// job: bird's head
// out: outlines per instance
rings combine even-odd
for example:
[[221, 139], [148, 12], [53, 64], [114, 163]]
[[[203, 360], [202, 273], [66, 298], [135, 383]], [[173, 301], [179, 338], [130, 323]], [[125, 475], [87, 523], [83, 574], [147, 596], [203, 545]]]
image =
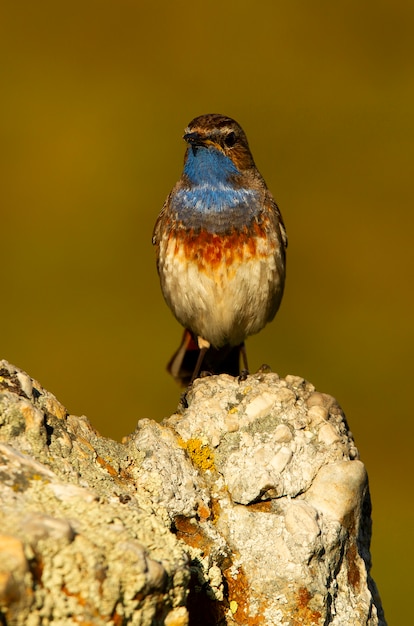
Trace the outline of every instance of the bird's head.
[[195, 118], [191, 121], [185, 130], [184, 139], [189, 145], [188, 150], [192, 150], [193, 156], [196, 157], [199, 150], [204, 150], [217, 151], [230, 159], [239, 172], [250, 169], [255, 167], [254, 161], [250, 151], [246, 135], [241, 127], [236, 121], [229, 117], [219, 114], [206, 114]]

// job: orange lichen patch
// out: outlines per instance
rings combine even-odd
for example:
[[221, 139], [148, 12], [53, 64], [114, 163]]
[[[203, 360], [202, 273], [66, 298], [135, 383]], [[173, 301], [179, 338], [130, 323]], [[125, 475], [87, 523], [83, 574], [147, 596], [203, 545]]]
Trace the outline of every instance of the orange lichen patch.
[[208, 506], [207, 506], [202, 502], [201, 501], [198, 505], [197, 509], [197, 513], [200, 519], [203, 520], [207, 520], [211, 515], [211, 511]]
[[235, 576], [231, 567], [223, 571], [223, 574], [228, 586], [228, 595], [229, 605], [231, 608], [233, 622], [245, 626], [256, 626], [265, 623], [264, 613], [265, 607], [263, 602], [261, 607], [260, 614], [253, 616], [249, 615], [250, 611], [249, 600], [249, 593], [250, 587], [249, 582], [241, 566]]
[[232, 230], [228, 233], [214, 234], [204, 229], [187, 231], [180, 229], [170, 232], [170, 239], [173, 243], [175, 255], [183, 254], [186, 260], [196, 262], [200, 271], [210, 271], [223, 263], [228, 267], [253, 258], [257, 259], [263, 256], [257, 245], [259, 239], [265, 240], [267, 234], [264, 227], [256, 223], [239, 231]]
[[319, 624], [323, 614], [318, 610], [312, 608], [312, 595], [306, 587], [300, 587], [297, 593], [296, 602], [297, 607], [294, 615], [291, 616], [291, 625], [293, 626], [306, 625], [311, 626], [312, 624], [317, 625]]
[[239, 568], [237, 575], [232, 574], [229, 569], [224, 571], [223, 573], [228, 585], [228, 594], [229, 602], [233, 602], [238, 606], [233, 616], [234, 620], [239, 624], [247, 624], [247, 619], [249, 611], [248, 601], [249, 591], [249, 584], [247, 578], [244, 573], [242, 568]]
[[348, 567], [347, 575], [348, 583], [356, 590], [358, 590], [360, 585], [360, 571], [357, 564], [357, 558], [358, 554], [357, 549], [355, 543], [352, 543], [349, 547], [346, 553], [346, 559]]
[[111, 465], [101, 457], [97, 455], [96, 459], [97, 463], [107, 471], [112, 477], [118, 476], [118, 472], [114, 469], [112, 465]]
[[218, 499], [214, 498], [211, 498], [210, 503], [213, 523], [215, 523], [218, 521], [221, 511], [221, 506]]
[[307, 608], [312, 596], [311, 595], [308, 589], [301, 587], [298, 592], [298, 607], [301, 609]]
[[176, 535], [178, 539], [182, 539], [189, 546], [200, 549], [205, 554], [209, 554], [211, 549], [211, 540], [205, 533], [197, 521], [193, 518], [188, 518], [184, 516], [177, 516], [174, 520], [176, 531]]
[[267, 513], [272, 512], [273, 508], [271, 500], [265, 500], [267, 501], [256, 502], [252, 504], [249, 504], [248, 507], [249, 511], [261, 512], [265, 512]]
[[190, 439], [185, 442], [182, 438], [178, 438], [179, 445], [186, 450], [193, 464], [203, 471], [215, 469], [213, 452], [208, 445], [204, 444], [201, 439]]
[[195, 519], [187, 517], [182, 515], [178, 515], [174, 520], [175, 528], [176, 526], [177, 534], [181, 532], [181, 535], [191, 536], [195, 535], [199, 532], [199, 528]]

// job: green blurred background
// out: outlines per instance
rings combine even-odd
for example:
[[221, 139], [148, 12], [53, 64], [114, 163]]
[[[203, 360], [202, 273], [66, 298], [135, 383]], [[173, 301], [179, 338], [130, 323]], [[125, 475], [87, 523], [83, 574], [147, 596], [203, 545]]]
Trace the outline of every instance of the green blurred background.
[[163, 201], [180, 174], [184, 152], [183, 129], [195, 115], [216, 111], [237, 118], [247, 133], [255, 160], [282, 210], [289, 236], [287, 289], [277, 320], [247, 343], [252, 371], [267, 361], [280, 375], [299, 374], [338, 399], [345, 411], [369, 473], [373, 503], [373, 571], [390, 625], [406, 623], [411, 610], [414, 505], [411, 498], [413, 417], [411, 413], [414, 297], [412, 271], [414, 103], [414, 5], [410, 0], [281, 2], [233, 2], [97, 0], [48, 1], [3, 1], [0, 6], [1, 260], [1, 355], [34, 376], [75, 414], [86, 414], [99, 432], [118, 439], [132, 430], [140, 417], [160, 419], [174, 411], [180, 392], [163, 368], [181, 338], [181, 329], [165, 306], [160, 292], [151, 243], [152, 228]]

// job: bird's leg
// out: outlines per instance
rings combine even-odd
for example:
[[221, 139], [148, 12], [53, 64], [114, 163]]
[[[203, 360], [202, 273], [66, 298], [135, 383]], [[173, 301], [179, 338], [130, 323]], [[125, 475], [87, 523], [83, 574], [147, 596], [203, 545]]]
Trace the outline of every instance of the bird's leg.
[[239, 381], [245, 381], [249, 373], [247, 358], [247, 354], [246, 349], [244, 341], [240, 346], [240, 350], [242, 357], [243, 365], [243, 369], [242, 369], [239, 377]]
[[247, 353], [244, 341], [241, 345], [240, 343], [240, 349], [242, 357], [243, 365], [244, 367], [242, 368], [248, 372], [249, 371], [247, 357]]
[[[173, 377], [177, 382], [183, 382], [182, 374], [181, 370], [182, 370], [184, 358], [189, 347], [193, 340], [191, 332], [185, 329], [183, 337], [180, 346], [171, 359], [167, 366], [167, 370]], [[194, 344], [194, 351], [196, 347]]]
[[193, 381], [197, 378], [200, 372], [204, 357], [206, 353], [210, 346], [210, 343], [201, 337], [197, 337], [197, 341], [200, 352], [198, 356], [196, 364], [191, 378], [190, 385], [191, 385]]

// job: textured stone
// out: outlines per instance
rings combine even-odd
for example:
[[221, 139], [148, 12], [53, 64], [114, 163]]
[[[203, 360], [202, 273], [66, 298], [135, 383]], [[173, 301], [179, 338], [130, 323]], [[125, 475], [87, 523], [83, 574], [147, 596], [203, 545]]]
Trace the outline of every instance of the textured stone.
[[[225, 614], [226, 623], [249, 624], [299, 624], [338, 625], [386, 624], [375, 585], [369, 575], [370, 507], [366, 473], [341, 409], [332, 397], [315, 391], [314, 387], [299, 377], [289, 376], [283, 380], [273, 373], [249, 376], [244, 382], [224, 376], [197, 381], [187, 396], [188, 408], [164, 421], [184, 441], [199, 439], [210, 451], [211, 467], [202, 473], [210, 490], [214, 513], [214, 527], [226, 541], [227, 557], [221, 557], [228, 567], [221, 566], [227, 584], [230, 613]], [[199, 523], [204, 532], [210, 521]], [[230, 415], [232, 428], [228, 428]]]
[[347, 626], [353, 625], [386, 626], [380, 600], [370, 573], [370, 507], [367, 475], [340, 407], [332, 397], [316, 391], [312, 385], [295, 375], [280, 379], [276, 374], [262, 372], [241, 381], [225, 375], [197, 380], [187, 395], [187, 406], [160, 424], [144, 419], [122, 444], [100, 437], [85, 418], [69, 415], [59, 401], [23, 372], [4, 361], [0, 363], [0, 608], [8, 625], [123, 624], [178, 626], [240, 624]]
[[[125, 446], [101, 437], [92, 429], [85, 418], [63, 417], [62, 405], [35, 382], [30, 386], [20, 371], [3, 361], [0, 366], [0, 441], [1, 506], [0, 569], [0, 602], [7, 624], [36, 626], [42, 624], [162, 624], [171, 612], [170, 624], [187, 624], [185, 602], [190, 574], [187, 552], [170, 531], [170, 521], [166, 512], [154, 504], [148, 496], [149, 483], [145, 489], [135, 484], [128, 471], [139, 462], [139, 455], [132, 456]], [[180, 603], [183, 611], [173, 612]]]

